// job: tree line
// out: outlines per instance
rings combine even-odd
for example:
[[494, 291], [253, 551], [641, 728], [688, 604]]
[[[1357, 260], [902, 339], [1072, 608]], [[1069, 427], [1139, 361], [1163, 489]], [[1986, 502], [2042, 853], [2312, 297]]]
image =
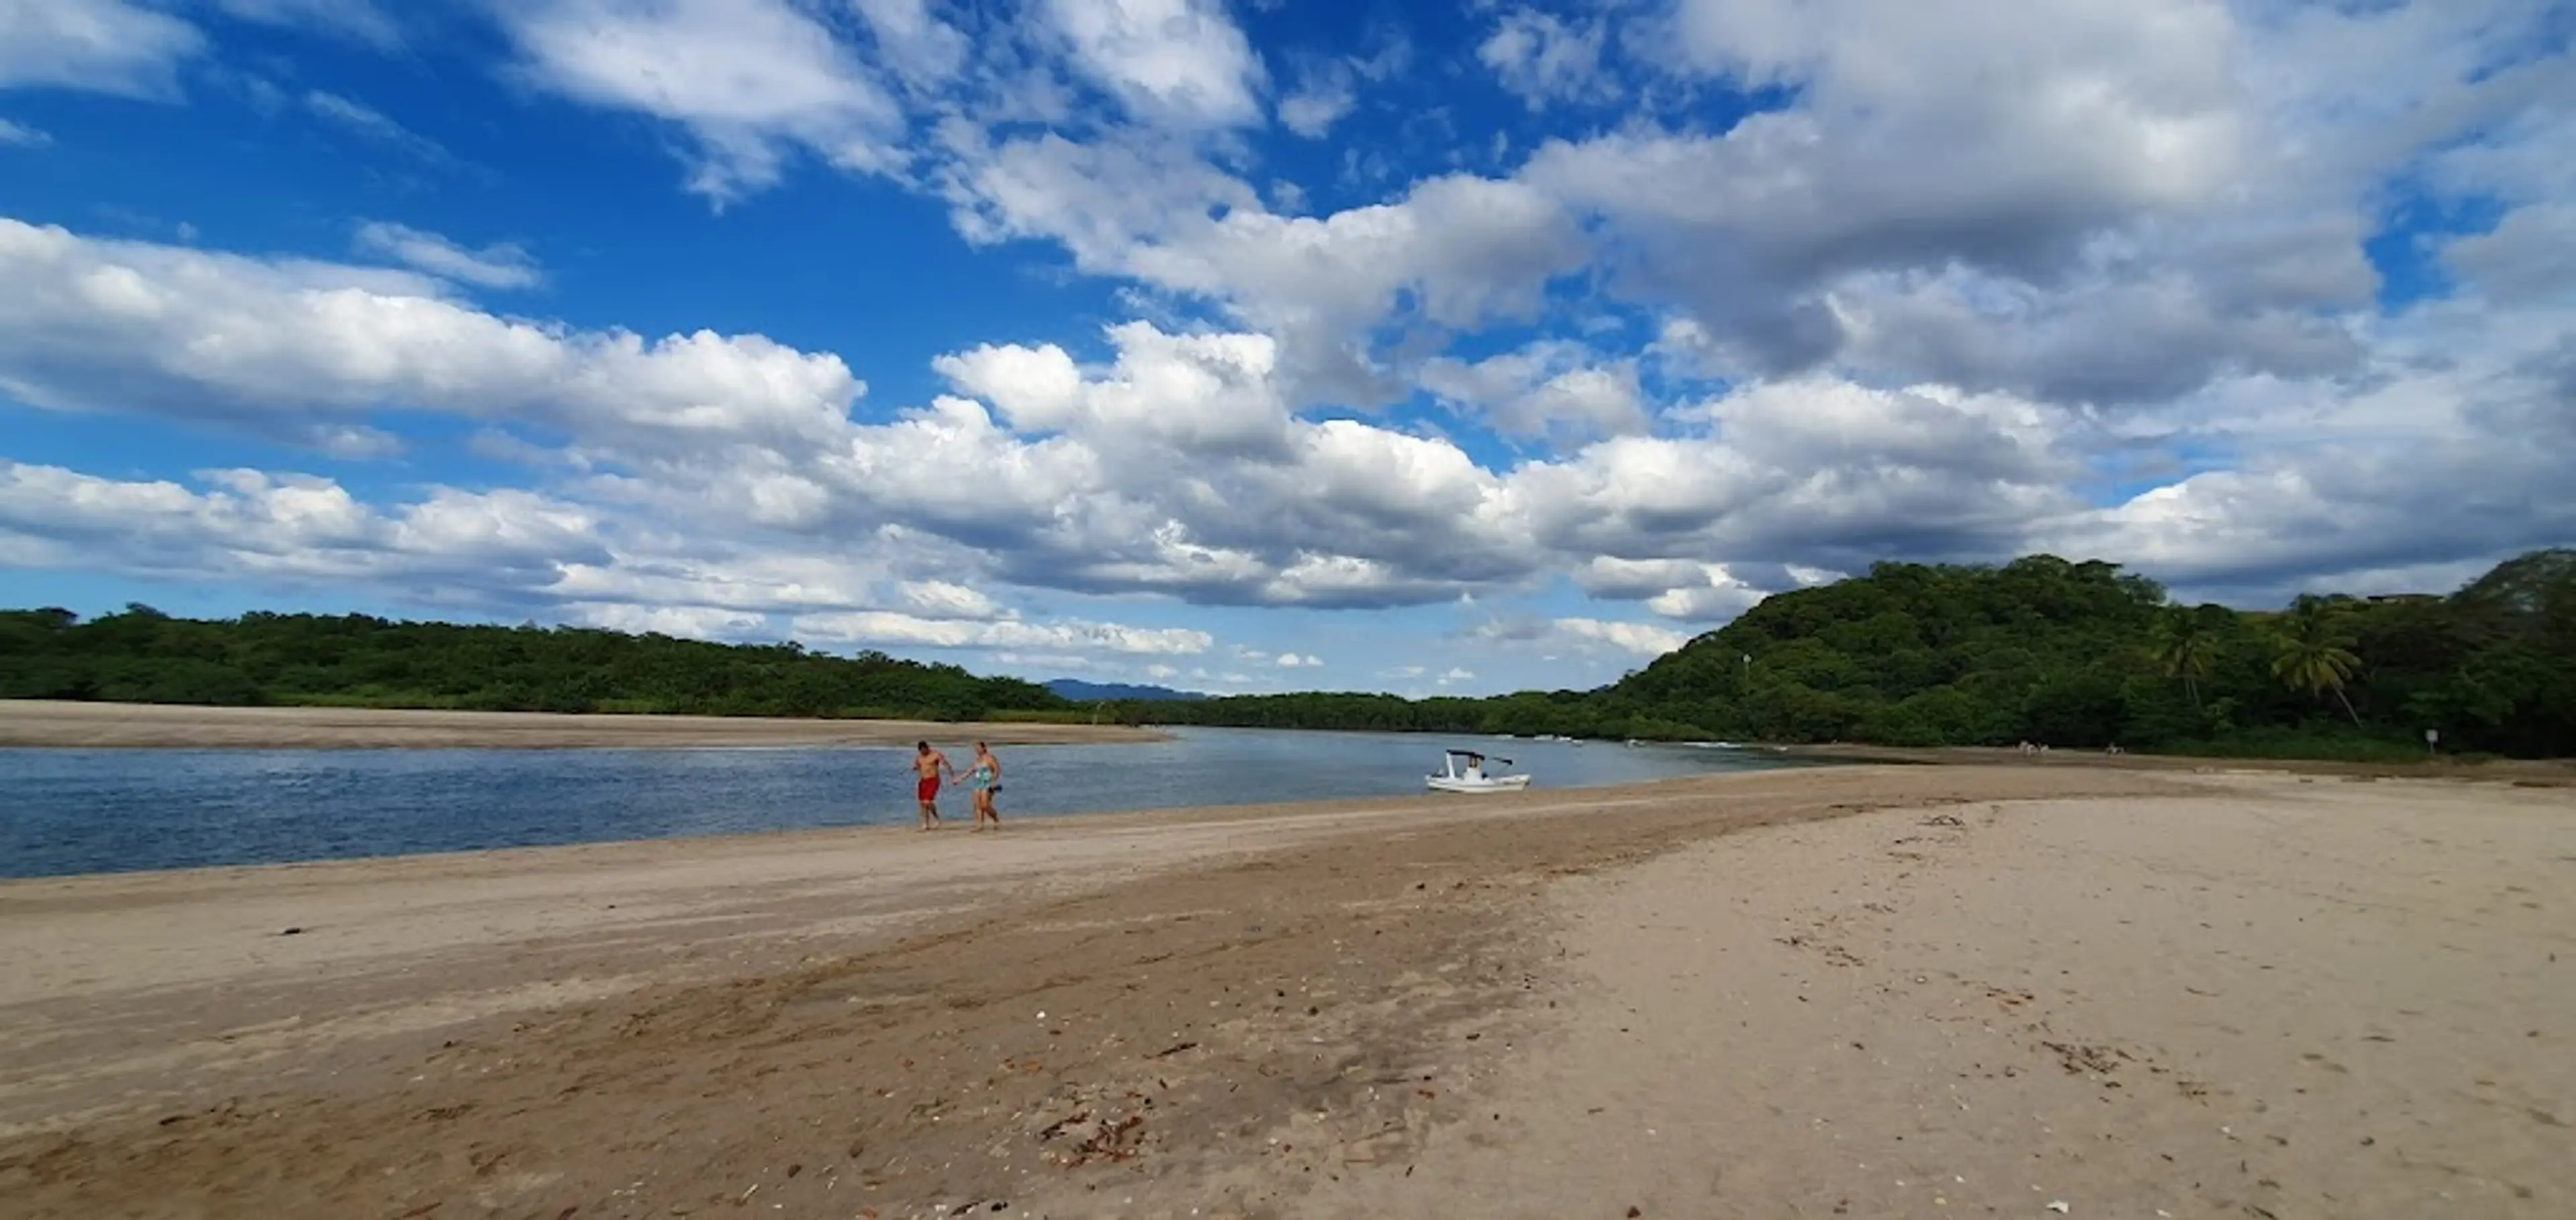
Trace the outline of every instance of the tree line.
[[1232, 697], [1185, 704], [1119, 704], [1124, 722], [1788, 743], [1842, 742], [1902, 746], [2045, 744], [2060, 748], [2122, 748], [2194, 753], [2375, 758], [2425, 753], [2425, 730], [2438, 731], [2441, 750], [2529, 757], [2576, 755], [2576, 550], [2548, 549], [2514, 558], [2448, 595], [2304, 596], [2279, 612], [2174, 604], [2158, 583], [2105, 562], [2030, 555], [1999, 566], [1879, 563], [1865, 576], [1777, 595], [1608, 687], [1464, 699], [1331, 692]]
[[137, 604], [87, 621], [58, 608], [0, 611], [0, 697], [223, 705], [326, 705], [498, 710], [961, 720], [1072, 713], [1073, 706], [1039, 684], [866, 652], [846, 658], [806, 650], [796, 643], [731, 645], [583, 628], [403, 622], [362, 615], [329, 616], [256, 612], [225, 620], [186, 620]]
[[174, 618], [141, 604], [86, 621], [63, 609], [0, 611], [0, 697], [214, 704], [324, 704], [467, 709], [945, 719], [1103, 717], [1126, 723], [1910, 746], [2040, 744], [2220, 754], [2372, 758], [2424, 752], [2423, 732], [2437, 729], [2442, 750], [2528, 757], [2576, 755], [2576, 549], [2546, 549], [2514, 558], [2448, 595], [2304, 596], [2278, 612], [2175, 604], [2159, 584], [2109, 563], [2033, 554], [1999, 566], [1879, 563], [1865, 576], [1777, 595], [1607, 687], [1468, 698], [1330, 692], [1074, 705], [1038, 684], [864, 652], [848, 659], [781, 644], [722, 644], [590, 629], [489, 626], [260, 612], [220, 621]]

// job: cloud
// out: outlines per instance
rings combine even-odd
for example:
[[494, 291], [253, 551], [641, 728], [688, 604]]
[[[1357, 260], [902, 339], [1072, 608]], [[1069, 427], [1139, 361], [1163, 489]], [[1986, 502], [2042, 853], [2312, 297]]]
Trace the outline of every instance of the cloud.
[[156, 245], [98, 240], [0, 217], [0, 277], [17, 288], [0, 300], [0, 389], [35, 405], [59, 409], [142, 409], [227, 422], [280, 436], [306, 435], [380, 410], [409, 408], [539, 425], [642, 451], [688, 452], [728, 440], [811, 440], [837, 434], [862, 387], [837, 358], [797, 352], [757, 336], [673, 335], [651, 342], [630, 333], [577, 331], [499, 318], [447, 300], [434, 283], [403, 273], [288, 260], [263, 260]]
[[1884, 392], [1833, 380], [1758, 383], [1683, 414], [1708, 424], [1708, 432], [1670, 437], [1614, 436], [1560, 459], [1522, 466], [1509, 487], [1516, 516], [1541, 544], [1564, 554], [1632, 560], [1683, 559], [1860, 567], [1885, 554], [1960, 558], [2007, 553], [2022, 540], [2030, 523], [2083, 507], [2064, 486], [2075, 467], [2060, 438], [2078, 425], [2064, 413], [2002, 396], [1963, 396], [1933, 387]]
[[990, 619], [1000, 617], [1004, 611], [989, 595], [974, 589], [946, 581], [924, 580], [904, 582], [900, 589], [904, 599], [914, 610], [933, 618], [964, 619]]
[[1143, 655], [1191, 655], [1206, 652], [1214, 641], [1206, 632], [1175, 628], [1153, 629], [1083, 621], [1041, 623], [1012, 620], [984, 622], [923, 618], [892, 611], [802, 615], [793, 623], [797, 636], [857, 644], [955, 649], [968, 648], [1052, 649], [1078, 652], [1093, 651]]
[[1722, 622], [1742, 613], [1770, 594], [1801, 584], [1782, 566], [1772, 565], [1753, 580], [1738, 574], [1736, 567], [1761, 568], [1765, 565], [1732, 565], [1680, 559], [1636, 560], [1597, 555], [1573, 572], [1576, 585], [1600, 600], [1641, 600], [1649, 610], [1665, 618], [1694, 622]]
[[1281, 654], [1276, 661], [1277, 666], [1284, 668], [1319, 668], [1325, 664], [1321, 658], [1310, 654], [1302, 656], [1293, 652]]
[[1562, 341], [1542, 341], [1517, 351], [1470, 363], [1443, 356], [1425, 362], [1418, 376], [1423, 387], [1443, 399], [1478, 412], [1496, 430], [1512, 435], [1543, 436], [1563, 429], [1579, 436], [1644, 432], [1649, 424], [1634, 360], [1601, 360], [1579, 345]]
[[1453, 174], [1418, 182], [1397, 202], [1347, 209], [1325, 217], [1277, 217], [1247, 198], [1219, 218], [1174, 225], [1164, 234], [1143, 233], [1123, 247], [1104, 249], [1094, 260], [1100, 269], [1128, 273], [1162, 288], [1218, 300], [1241, 324], [1278, 337], [1282, 366], [1300, 400], [1324, 399], [1370, 404], [1400, 396], [1401, 374], [1382, 368], [1371, 335], [1395, 320], [1443, 331], [1536, 317], [1542, 310], [1547, 283], [1580, 267], [1588, 254], [1573, 216], [1544, 194], [1516, 183]]
[[1203, 0], [1044, 0], [1043, 10], [1080, 71], [1115, 96], [1135, 118], [1150, 123], [1188, 128], [1226, 127], [1253, 122], [1261, 113], [1255, 93], [1265, 75], [1245, 36], [1218, 4]]
[[1477, 51], [1477, 58], [1494, 72], [1505, 88], [1522, 98], [1531, 110], [1539, 110], [1552, 101], [1604, 100], [1611, 94], [1612, 81], [1602, 73], [1601, 59], [1608, 26], [1598, 19], [1575, 26], [1552, 14], [1519, 7], [1502, 16]]
[[2209, 390], [2166, 409], [2180, 426], [2248, 455], [2239, 461], [2164, 481], [2103, 508], [2035, 522], [2031, 540], [2063, 554], [2104, 555], [2140, 567], [2189, 595], [2273, 602], [2328, 577], [2467, 564], [2478, 569], [2522, 551], [2576, 538], [2576, 506], [2549, 456], [2576, 440], [2576, 350], [2565, 338], [2576, 317], [2565, 303], [2503, 311], [2473, 298], [2423, 306], [2387, 321], [2373, 337], [2371, 366], [2339, 394], [2319, 396], [2311, 386], [2248, 383]]
[[1118, 350], [1117, 364], [1088, 378], [1061, 347], [985, 346], [934, 361], [934, 367], [962, 390], [995, 405], [1012, 428], [1023, 433], [1074, 432], [1111, 446], [1130, 440], [1156, 442], [1189, 452], [1283, 453], [1289, 442], [1289, 414], [1274, 382], [1275, 344], [1259, 335], [1169, 335], [1145, 322], [1112, 326], [1107, 335]]
[[1357, 104], [1357, 71], [1345, 60], [1320, 60], [1301, 66], [1296, 88], [1279, 102], [1277, 111], [1280, 122], [1297, 135], [1310, 139], [1321, 139], [1336, 122], [1352, 113]]
[[127, 0], [0, 0], [0, 88], [54, 88], [113, 94], [149, 100], [172, 100], [178, 95], [178, 66], [203, 52], [207, 43], [197, 29], [183, 20]]
[[1550, 656], [1567, 651], [1590, 652], [1606, 647], [1629, 653], [1659, 655], [1679, 647], [1689, 637], [1661, 626], [1577, 616], [1550, 619], [1526, 616], [1509, 616], [1489, 619], [1467, 630], [1466, 637], [1488, 645], [1509, 644], [1515, 654], [1536, 652]]
[[584, 510], [525, 491], [470, 492], [438, 487], [424, 499], [387, 510], [366, 505], [332, 480], [245, 470], [200, 471], [197, 490], [169, 480], [117, 481], [60, 468], [0, 460], [0, 538], [10, 538], [20, 566], [72, 568], [181, 580], [259, 580], [318, 589], [369, 580], [390, 588], [459, 581], [503, 599], [533, 595], [555, 581], [561, 563], [606, 556], [592, 535], [596, 520]]
[[769, 624], [767, 616], [707, 606], [642, 606], [626, 603], [572, 603], [563, 608], [569, 620], [582, 625], [633, 634], [661, 634], [680, 638], [720, 641], [744, 640], [764, 634]]
[[403, 273], [84, 238], [63, 230], [0, 221], [0, 273], [24, 289], [0, 304], [0, 388], [40, 408], [158, 412], [355, 455], [384, 440], [373, 419], [415, 410], [461, 417], [493, 429], [482, 443], [564, 472], [585, 499], [634, 513], [816, 538], [866, 538], [886, 528], [960, 547], [982, 574], [1014, 584], [1082, 592], [1158, 592], [1194, 601], [1237, 604], [1382, 605], [1437, 598], [1535, 570], [1547, 557], [1514, 544], [1502, 482], [1451, 444], [1347, 420], [1306, 421], [1287, 414], [1257, 335], [1170, 335], [1143, 324], [1112, 329], [1117, 360], [1087, 369], [1056, 348], [982, 348], [939, 362], [944, 373], [999, 406], [950, 397], [865, 425], [850, 418], [861, 384], [835, 356], [790, 350], [760, 336], [674, 335], [659, 339], [500, 318], [445, 298], [438, 282]]
[[1579, 641], [1595, 641], [1639, 655], [1656, 656], [1673, 651], [1687, 641], [1688, 637], [1678, 632], [1648, 624], [1609, 621], [1580, 617], [1555, 619], [1553, 626], [1560, 635]]
[[316, 90], [309, 92], [302, 98], [305, 109], [325, 121], [360, 136], [392, 146], [430, 163], [443, 164], [453, 161], [451, 154], [440, 144], [416, 133], [371, 107], [339, 95]]
[[54, 142], [49, 134], [39, 129], [5, 119], [0, 119], [0, 147], [42, 148]]
[[453, 281], [497, 289], [522, 289], [537, 286], [542, 278], [533, 258], [515, 244], [495, 244], [479, 250], [467, 249], [442, 236], [391, 222], [369, 222], [358, 228], [354, 245], [361, 253], [397, 261], [422, 272]]
[[776, 184], [790, 155], [801, 150], [847, 171], [880, 172], [898, 166], [905, 116], [879, 80], [812, 15], [782, 0], [532, 0], [502, 9], [504, 25], [520, 53], [519, 75], [537, 87], [586, 104], [636, 111], [682, 126], [694, 141], [688, 189], [721, 205]]
[[[2364, 237], [2343, 219], [2277, 224], [2148, 199], [2114, 208], [2131, 238], [2089, 238], [2055, 271], [2006, 250], [1906, 271], [1902, 244], [1799, 272], [1838, 336], [1823, 368], [1746, 372], [1742, 331], [1679, 300], [1659, 313], [1618, 312], [1661, 337], [1642, 351], [1616, 347], [1627, 322], [1574, 342], [1552, 285], [1649, 227], [1698, 224], [1693, 200], [1649, 174], [1638, 198], [1580, 197], [1538, 171], [1587, 147], [1704, 170], [1709, 139], [1637, 132], [1540, 151], [1513, 179], [1441, 174], [1381, 203], [1310, 218], [1195, 206], [1233, 181], [1165, 144], [1085, 144], [1055, 136], [966, 144], [958, 206], [1008, 232], [1062, 233], [1097, 269], [1208, 299], [1217, 318], [1119, 322], [1091, 336], [970, 345], [931, 362], [948, 393], [859, 412], [864, 385], [841, 358], [752, 335], [630, 333], [494, 315], [458, 299], [454, 285], [510, 275], [505, 256], [443, 245], [487, 270], [413, 259], [431, 274], [104, 240], [0, 221], [0, 392], [47, 409], [149, 411], [361, 456], [392, 451], [407, 413], [453, 415], [527, 461], [547, 500], [638, 533], [612, 561], [576, 553], [541, 594], [563, 605], [675, 605], [736, 613], [871, 614], [872, 630], [1050, 655], [1064, 650], [1011, 611], [1012, 590], [1160, 597], [1198, 605], [1372, 607], [1511, 596], [1565, 572], [1590, 594], [1697, 626], [1821, 571], [1860, 571], [1877, 558], [1988, 559], [2039, 546], [2132, 561], [2205, 588], [2277, 590], [2335, 572], [2394, 573], [2563, 537], [2567, 494], [2528, 455], [2567, 432], [2567, 315], [2550, 289], [2557, 186], [2543, 157], [2447, 161], [2441, 173], [2510, 201], [2493, 231], [2433, 244], [2460, 295], [2384, 311], [2343, 259]], [[1669, 627], [1615, 622], [1616, 610], [1515, 636], [1548, 649], [1641, 652], [1678, 638]], [[1757, 209], [1727, 221], [1859, 234], [1894, 217], [1775, 216]], [[1492, 329], [1474, 359], [1383, 336], [1395, 330]], [[1419, 386], [1453, 406], [1452, 415], [1368, 409]], [[1485, 433], [1549, 436], [1543, 457], [1498, 457]], [[794, 555], [805, 568], [754, 570], [764, 547]], [[1348, 381], [1369, 394], [1332, 400], [1317, 388]], [[1732, 209], [1731, 181], [1697, 203]], [[865, 558], [865, 580], [832, 574]]]
[[2487, 299], [2510, 304], [2541, 303], [2576, 283], [2576, 202], [2549, 202], [2522, 206], [2505, 215], [2491, 231], [2458, 239], [2442, 249], [2442, 261]]
[[[770, 554], [732, 572], [674, 552], [655, 552], [643, 523], [524, 491], [473, 492], [435, 487], [424, 499], [390, 508], [366, 504], [331, 479], [243, 470], [199, 471], [193, 488], [174, 481], [123, 481], [0, 459], [0, 550], [12, 566], [113, 572], [161, 579], [255, 581], [282, 586], [341, 590], [363, 582], [436, 604], [546, 612], [578, 624], [715, 640], [769, 636], [772, 612], [876, 601], [865, 588], [798, 581], [798, 569], [845, 574], [850, 566]], [[1206, 632], [1071, 620], [1043, 622], [926, 617], [890, 610], [842, 609], [792, 614], [796, 637], [886, 647], [1050, 649], [1076, 653], [1190, 656], [1213, 646]], [[940, 611], [1000, 613], [999, 606], [955, 587], [917, 581], [900, 586], [902, 598]]]
[[381, 48], [392, 48], [402, 41], [401, 25], [374, 0], [214, 0], [214, 6], [234, 18], [270, 24], [313, 27], [338, 34]]
[[875, 40], [881, 58], [904, 83], [917, 88], [932, 89], [956, 77], [966, 64], [970, 48], [969, 40], [961, 31], [931, 14], [926, 0], [852, 0]]

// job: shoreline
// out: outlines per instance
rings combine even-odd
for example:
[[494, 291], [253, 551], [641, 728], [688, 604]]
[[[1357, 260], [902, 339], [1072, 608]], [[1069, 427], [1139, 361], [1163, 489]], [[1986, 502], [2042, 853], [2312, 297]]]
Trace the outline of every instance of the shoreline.
[[[0, 1194], [14, 1216], [255, 1217], [418, 1215], [942, 1214], [1228, 1216], [1820, 1213], [1844, 1194], [1882, 1215], [1928, 1210], [1885, 1180], [1961, 1182], [1949, 1201], [2032, 1206], [2030, 1182], [2095, 1213], [2206, 1180], [2177, 1214], [2216, 1214], [2246, 1200], [2305, 1215], [2321, 1182], [2369, 1189], [2353, 1216], [2425, 1214], [2436, 1190], [2476, 1190], [2482, 1214], [2538, 1216], [2576, 1196], [2555, 1162], [2531, 1159], [2576, 1090], [2571, 975], [2539, 960], [2565, 940], [2553, 878], [2576, 859], [2576, 805], [2566, 792], [2428, 781], [2103, 768], [1847, 766], [1780, 770], [1451, 801], [1372, 799], [1030, 819], [994, 834], [810, 830], [0, 884], [0, 1012]], [[2434, 1124], [2325, 1132], [2357, 1108]], [[2121, 1137], [2190, 1130], [2190, 1139], [2088, 1142], [2086, 1122]]]
[[[1335, 817], [1361, 810], [1396, 816], [1469, 804], [1494, 810], [1595, 800], [1617, 805], [1669, 789], [1746, 776], [1854, 769], [1901, 772], [2002, 768], [2058, 772], [2169, 774], [2192, 777], [2299, 776], [2353, 780], [2383, 779], [2538, 788], [2576, 787], [2576, 762], [2502, 760], [2411, 770], [2378, 765], [2306, 760], [2236, 759], [2063, 751], [2025, 756], [2011, 749], [1971, 747], [1903, 748], [1816, 745], [1736, 748], [1793, 761], [1793, 765], [1530, 789], [1522, 792], [1468, 797], [1409, 791], [1357, 796], [1007, 814], [1012, 829], [1063, 824], [1121, 829], [1149, 826], [1199, 826], [1287, 817]], [[738, 845], [807, 841], [819, 845], [843, 843], [852, 835], [913, 835], [909, 815], [886, 820], [407, 850], [309, 858], [225, 862], [0, 876], [0, 899], [11, 888], [53, 883], [264, 873], [455, 860], [467, 865], [554, 853], [722, 851]], [[752, 750], [806, 747], [793, 743], [676, 744], [657, 742], [551, 748]], [[907, 733], [913, 721], [826, 722]], [[942, 830], [963, 830], [968, 823], [967, 810], [943, 811]], [[547, 717], [550, 713], [430, 713], [479, 717]], [[983, 738], [998, 744], [1084, 744], [1055, 742], [1014, 742], [996, 732]], [[888, 748], [900, 742], [859, 741], [839, 744]], [[1228, 729], [1253, 732], [1345, 731]], [[772, 720], [762, 724], [802, 725], [809, 722]], [[340, 748], [407, 748], [362, 744]], [[972, 723], [923, 727], [975, 728]]]
[[0, 748], [113, 749], [239, 749], [506, 748], [519, 749], [902, 746], [924, 738], [943, 745], [981, 739], [997, 745], [1124, 744], [1168, 740], [1170, 734], [1130, 726], [1017, 722], [965, 722], [312, 707], [247, 707], [21, 700], [0, 700]]
[[2135, 752], [2109, 754], [2096, 750], [2068, 749], [2026, 754], [2013, 747], [1975, 746], [1907, 747], [1836, 743], [1743, 746], [1784, 757], [1871, 765], [2073, 767], [2214, 773], [2258, 771], [2359, 778], [2401, 778], [2520, 783], [2526, 786], [2576, 786], [2576, 759], [2520, 759], [2493, 757], [2464, 760], [2447, 756], [2404, 762], [2372, 762], [2286, 757], [2194, 755]]
[[[264, 875], [284, 876], [341, 868], [419, 868], [433, 875], [545, 867], [549, 857], [580, 855], [585, 863], [668, 863], [657, 858], [670, 855], [709, 856], [791, 849], [847, 847], [857, 835], [878, 843], [972, 833], [969, 810], [944, 809], [939, 829], [924, 834], [907, 820], [805, 826], [378, 853], [361, 855], [0, 877], [0, 915], [15, 890], [49, 885], [106, 886], [131, 879], [140, 887], [194, 880], [256, 882]], [[1392, 817], [1623, 806], [1655, 799], [1671, 789], [1747, 777], [1796, 774], [1817, 768], [1766, 768], [1548, 788], [1466, 797], [1429, 792], [1149, 807], [1036, 814], [1005, 811], [1007, 833], [1060, 828], [1126, 835], [1161, 828], [1219, 828], [1238, 823], [1336, 821], [1359, 815]]]

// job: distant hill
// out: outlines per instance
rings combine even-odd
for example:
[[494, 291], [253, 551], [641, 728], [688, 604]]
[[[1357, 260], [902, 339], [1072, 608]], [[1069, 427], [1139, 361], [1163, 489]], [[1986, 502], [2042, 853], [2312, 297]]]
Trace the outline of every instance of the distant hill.
[[2030, 554], [1999, 566], [1878, 563], [1864, 576], [1778, 594], [1606, 688], [1461, 699], [1312, 692], [1124, 705], [1124, 723], [1566, 735], [1589, 738], [1976, 746], [2136, 749], [2223, 756], [2332, 758], [2377, 762], [2484, 753], [2529, 757], [2576, 757], [2576, 547], [2524, 553], [2448, 595], [2304, 595], [2279, 611], [2175, 603], [2160, 585], [2108, 563]]
[[1114, 701], [1156, 702], [1205, 700], [1211, 696], [1202, 693], [1177, 690], [1160, 686], [1111, 683], [1095, 683], [1069, 678], [1059, 678], [1042, 683], [1047, 689], [1062, 698], [1076, 702], [1109, 700]]

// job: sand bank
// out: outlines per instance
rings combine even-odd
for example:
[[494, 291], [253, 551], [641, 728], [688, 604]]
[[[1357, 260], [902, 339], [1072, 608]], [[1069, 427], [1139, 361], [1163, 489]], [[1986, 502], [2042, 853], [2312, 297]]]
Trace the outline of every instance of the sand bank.
[[1839, 762], [1993, 766], [2102, 767], [2189, 772], [2253, 770], [2367, 778], [2432, 778], [2516, 783], [2523, 786], [2576, 786], [2576, 759], [2463, 758], [2455, 755], [2432, 753], [2411, 761], [2356, 762], [2300, 759], [2242, 759], [2132, 753], [2110, 754], [2097, 750], [2071, 748], [2025, 753], [2014, 747], [1949, 746], [1939, 747], [1901, 747], [1834, 743], [1762, 747], [1792, 758]]
[[1486, 1120], [1435, 1129], [1400, 1174], [1345, 1174], [1302, 1202], [1312, 1215], [1429, 1215], [1460, 1199], [1478, 1216], [1773, 1216], [2562, 1217], [2576, 1215], [2576, 887], [2576, 800], [2432, 783], [2338, 783], [2269, 776], [2184, 798], [1997, 803], [1876, 813], [1700, 845], [1625, 872], [1560, 887], [1563, 1005], [1528, 1023], [1481, 1098]]
[[2576, 1199], [2564, 1161], [2533, 1154], [2576, 1110], [2566, 877], [2576, 870], [2576, 801], [2560, 790], [2056, 768], [1846, 768], [1496, 798], [1403, 800], [1018, 822], [1000, 836], [876, 829], [0, 884], [0, 1022], [0, 1212], [14, 1216], [911, 1216], [1003, 1202], [1013, 1216], [1714, 1215], [2045, 1213], [2058, 1200], [2078, 1215], [2563, 1215]]
[[1161, 739], [1159, 732], [1122, 726], [811, 719], [279, 707], [259, 708], [0, 700], [0, 747], [360, 748], [371, 747], [449, 748], [462, 747], [522, 748], [905, 745], [926, 738], [942, 746], [974, 740], [1013, 745], [1134, 742]]

